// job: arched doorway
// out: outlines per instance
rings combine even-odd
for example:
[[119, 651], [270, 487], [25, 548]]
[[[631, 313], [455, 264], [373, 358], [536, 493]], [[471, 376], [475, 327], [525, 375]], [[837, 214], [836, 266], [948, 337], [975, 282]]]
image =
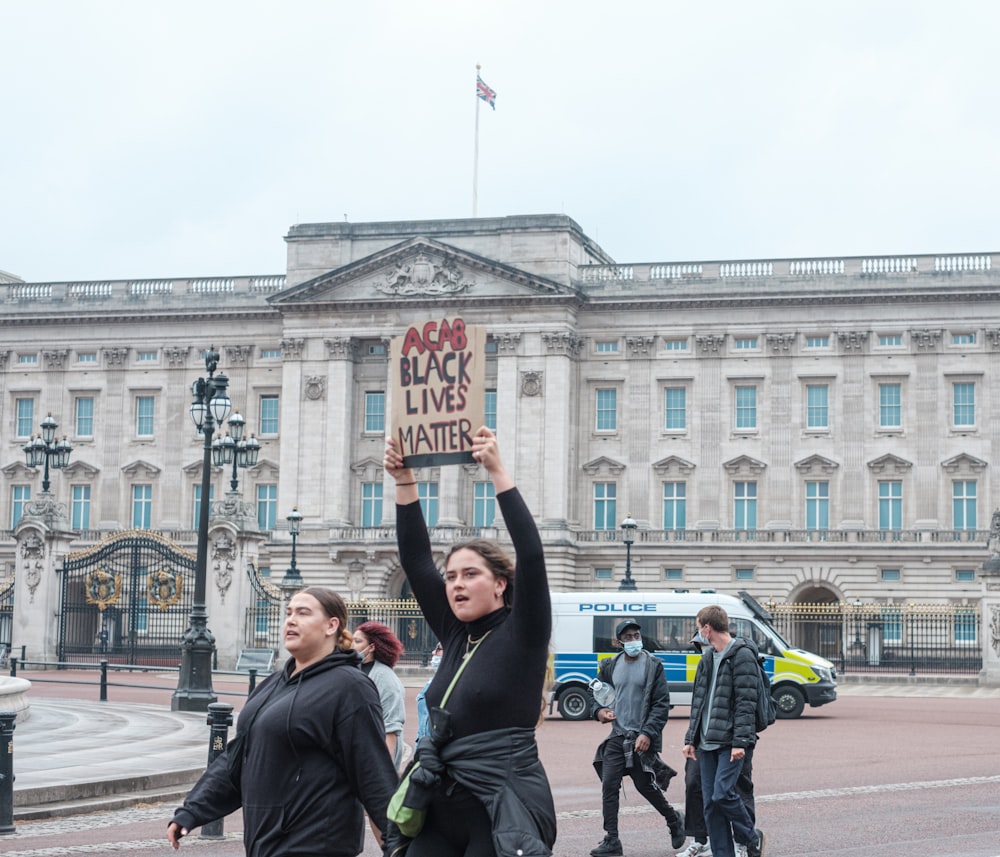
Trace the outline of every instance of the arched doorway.
[[843, 618], [840, 598], [833, 590], [821, 584], [809, 583], [793, 593], [791, 601], [793, 610], [792, 635], [792, 645], [815, 653], [835, 663], [841, 663], [843, 650]]

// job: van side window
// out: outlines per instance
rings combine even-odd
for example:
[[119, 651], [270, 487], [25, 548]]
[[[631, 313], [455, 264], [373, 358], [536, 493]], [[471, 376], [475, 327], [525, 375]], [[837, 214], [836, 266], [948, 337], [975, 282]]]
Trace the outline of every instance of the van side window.
[[681, 652], [694, 651], [689, 642], [695, 631], [695, 620], [693, 616], [660, 616], [644, 615], [640, 617], [603, 616], [594, 618], [594, 652], [619, 652], [621, 647], [615, 639], [614, 630], [621, 620], [627, 618], [637, 618], [641, 626], [644, 650], [651, 652]]
[[734, 636], [740, 636], [752, 640], [757, 646], [761, 654], [780, 654], [775, 651], [771, 639], [757, 624], [746, 619], [731, 619], [730, 624], [730, 633]]

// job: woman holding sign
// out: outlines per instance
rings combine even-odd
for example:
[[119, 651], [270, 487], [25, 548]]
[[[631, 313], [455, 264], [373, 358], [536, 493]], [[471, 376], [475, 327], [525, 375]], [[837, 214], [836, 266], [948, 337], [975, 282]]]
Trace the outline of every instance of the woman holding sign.
[[[473, 437], [472, 456], [488, 473], [516, 554], [515, 565], [495, 542], [481, 539], [455, 544], [447, 555], [443, 579], [435, 563], [412, 469], [406, 467], [394, 439], [387, 439], [384, 468], [396, 480], [397, 534], [401, 564], [430, 627], [444, 646], [442, 661], [426, 693], [431, 722], [431, 735], [421, 740], [415, 757], [423, 770], [416, 773], [432, 792], [425, 822], [409, 848], [408, 857], [492, 857], [517, 854], [533, 857], [550, 855], [556, 832], [554, 808], [548, 781], [537, 755], [535, 728], [539, 720], [548, 658], [551, 612], [542, 545], [534, 520], [501, 460], [495, 435], [482, 426]], [[466, 659], [468, 668], [455, 678]]]

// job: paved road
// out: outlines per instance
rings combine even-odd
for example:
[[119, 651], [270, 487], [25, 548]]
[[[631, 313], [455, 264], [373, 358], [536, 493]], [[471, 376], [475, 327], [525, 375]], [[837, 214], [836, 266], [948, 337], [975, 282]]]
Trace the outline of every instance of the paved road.
[[[755, 761], [759, 819], [768, 836], [768, 857], [910, 857], [915, 854], [939, 857], [1000, 857], [1000, 691], [942, 687], [892, 689], [845, 685], [836, 704], [808, 711], [799, 721], [780, 721], [763, 735]], [[162, 834], [173, 807], [162, 804], [48, 821], [18, 823], [14, 836], [0, 838], [0, 852], [6, 857], [58, 857], [80, 854], [135, 853], [144, 856], [170, 853]], [[555, 857], [585, 857], [601, 837], [599, 784], [589, 761], [607, 729], [597, 723], [569, 723], [556, 718], [547, 720], [538, 734], [542, 757], [552, 783], [560, 823]], [[629, 790], [623, 802], [622, 835], [627, 857], [661, 857], [672, 853], [659, 818]], [[188, 838], [181, 850], [199, 857], [232, 857], [243, 854], [238, 815], [226, 821], [227, 841], [219, 842]], [[665, 734], [665, 758], [679, 768], [685, 709], [679, 707]], [[672, 786], [667, 798], [680, 802], [678, 785]], [[369, 842], [364, 857], [376, 857], [378, 850]], [[408, 689], [411, 720], [416, 689]]]

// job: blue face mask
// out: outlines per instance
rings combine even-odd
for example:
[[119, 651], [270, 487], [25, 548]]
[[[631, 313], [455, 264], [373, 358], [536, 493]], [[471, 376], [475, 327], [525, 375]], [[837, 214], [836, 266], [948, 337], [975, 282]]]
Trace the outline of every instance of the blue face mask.
[[631, 640], [623, 643], [623, 647], [626, 654], [631, 657], [637, 656], [642, 649], [642, 639], [637, 640]]

